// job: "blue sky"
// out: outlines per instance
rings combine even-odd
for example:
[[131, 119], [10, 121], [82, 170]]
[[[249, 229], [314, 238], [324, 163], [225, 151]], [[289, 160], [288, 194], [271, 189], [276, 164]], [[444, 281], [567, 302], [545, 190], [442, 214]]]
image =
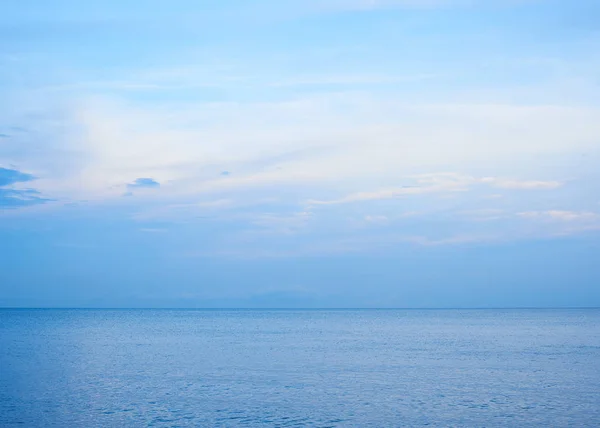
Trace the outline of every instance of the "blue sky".
[[386, 307], [600, 306], [600, 8], [596, 1], [508, 0], [304, 0], [141, 1], [3, 0], [0, 10], [0, 306]]

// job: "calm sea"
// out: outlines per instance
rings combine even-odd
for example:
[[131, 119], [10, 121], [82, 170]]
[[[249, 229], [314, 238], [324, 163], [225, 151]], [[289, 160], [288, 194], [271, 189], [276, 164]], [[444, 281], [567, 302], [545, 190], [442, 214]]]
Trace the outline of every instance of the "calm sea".
[[292, 427], [376, 427], [459, 426], [478, 427], [509, 426], [568, 427], [600, 426], [600, 310], [109, 310], [0, 310], [0, 426], [59, 427], [195, 426], [204, 427], [269, 426]]

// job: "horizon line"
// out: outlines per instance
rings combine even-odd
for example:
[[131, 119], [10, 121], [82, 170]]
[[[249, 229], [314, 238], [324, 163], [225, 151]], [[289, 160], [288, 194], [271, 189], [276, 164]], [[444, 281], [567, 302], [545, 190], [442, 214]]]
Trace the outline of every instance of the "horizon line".
[[308, 311], [341, 310], [581, 310], [600, 309], [600, 306], [553, 306], [501, 307], [313, 307], [315, 308], [307, 307], [66, 307], [20, 307], [0, 306], [0, 310], [175, 310], [222, 311], [233, 310], [264, 311], [268, 310], [291, 311], [297, 310]]

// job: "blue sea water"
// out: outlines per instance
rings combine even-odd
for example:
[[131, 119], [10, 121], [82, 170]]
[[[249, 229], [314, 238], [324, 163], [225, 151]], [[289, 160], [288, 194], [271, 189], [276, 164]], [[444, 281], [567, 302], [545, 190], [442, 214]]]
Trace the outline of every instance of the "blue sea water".
[[0, 310], [0, 426], [55, 427], [197, 426], [204, 427], [269, 426], [292, 427], [411, 427], [424, 426], [489, 427], [498, 426], [583, 427], [600, 426], [600, 310], [121, 310]]

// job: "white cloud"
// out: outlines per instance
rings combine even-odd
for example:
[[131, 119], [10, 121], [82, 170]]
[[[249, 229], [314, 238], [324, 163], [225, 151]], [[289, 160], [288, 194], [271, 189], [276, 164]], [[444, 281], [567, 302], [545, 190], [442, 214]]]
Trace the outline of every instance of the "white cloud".
[[313, 200], [308, 201], [309, 204], [318, 205], [329, 205], [377, 200], [392, 199], [410, 195], [419, 195], [433, 193], [452, 191], [462, 191], [467, 190], [461, 187], [447, 186], [441, 186], [412, 187], [406, 187], [380, 190], [371, 192], [361, 192], [353, 193], [339, 199], [325, 201]]
[[459, 214], [476, 221], [491, 221], [504, 219], [506, 217], [506, 213], [500, 209], [496, 209], [489, 208], [485, 209], [479, 209], [463, 211], [459, 213]]
[[407, 242], [422, 246], [437, 246], [456, 245], [482, 243], [501, 240], [500, 236], [494, 235], [456, 235], [458, 236], [453, 236], [435, 239], [423, 236], [407, 237], [403, 240]]
[[[313, 217], [312, 211], [303, 211], [301, 212], [296, 212], [288, 215], [276, 214], [262, 214], [254, 217], [251, 222], [255, 226], [259, 226], [259, 233], [292, 234], [297, 233], [307, 227]], [[250, 233], [256, 233], [258, 230], [254, 230]]]
[[520, 217], [530, 219], [555, 220], [565, 222], [588, 222], [600, 220], [600, 216], [596, 213], [587, 211], [582, 211], [578, 212], [574, 211], [554, 210], [549, 210], [547, 211], [531, 211], [521, 212], [517, 214]]
[[167, 201], [157, 206], [156, 205], [145, 207], [139, 212], [132, 217], [137, 221], [167, 220], [172, 222], [181, 221], [185, 221], [191, 219], [206, 218], [210, 218], [215, 216], [217, 212], [236, 206], [235, 202], [229, 199], [219, 199], [215, 200], [209, 200], [186, 203], [171, 203]]
[[463, 7], [483, 5], [490, 6], [499, 6], [503, 7], [531, 2], [536, 0], [312, 0], [312, 3], [325, 9], [344, 10], [363, 10], [386, 9], [396, 8], [423, 9], [446, 7]]
[[549, 210], [545, 211], [527, 211], [518, 213], [517, 216], [523, 219], [529, 220], [533, 228], [537, 230], [538, 235], [547, 236], [570, 236], [593, 232], [600, 230], [600, 215], [594, 212], [586, 211]]
[[[385, 182], [375, 194], [353, 192], [349, 200], [374, 199], [396, 195], [439, 191], [434, 184], [425, 188], [399, 188], [395, 185], [410, 172], [435, 169], [442, 165], [466, 166], [481, 163], [507, 162], [511, 159], [594, 148], [600, 135], [600, 113], [597, 109], [544, 106], [478, 105], [407, 105], [389, 99], [356, 94], [331, 94], [280, 102], [174, 104], [162, 106], [138, 105], [90, 98], [76, 105], [69, 127], [73, 130], [61, 145], [77, 151], [78, 160], [61, 169], [62, 179], [47, 170], [48, 179], [40, 181], [40, 189], [94, 199], [103, 199], [121, 196], [118, 186], [141, 177], [152, 177], [164, 186], [156, 197], [175, 194], [190, 194], [289, 183], [357, 188]], [[526, 181], [496, 180], [488, 183], [495, 187], [510, 189], [554, 188], [560, 185], [557, 181]], [[32, 156], [26, 159], [34, 171], [38, 159]], [[219, 176], [222, 170], [232, 171], [231, 177]], [[61, 152], [61, 146], [55, 139], [56, 152]]]
[[520, 181], [516, 180], [504, 179], [492, 178], [488, 177], [481, 180], [484, 183], [488, 183], [494, 187], [502, 189], [521, 189], [525, 190], [544, 189], [555, 189], [561, 187], [563, 183], [556, 181]]
[[486, 184], [496, 187], [508, 189], [521, 189], [526, 190], [549, 189], [554, 189], [562, 186], [562, 183], [555, 181], [529, 181], [509, 180], [500, 178], [490, 177], [478, 178], [466, 175], [462, 175], [457, 173], [430, 173], [410, 176], [409, 178], [416, 179], [418, 185], [384, 189], [368, 192], [360, 192], [352, 193], [338, 199], [324, 201], [320, 200], [311, 200], [308, 204], [319, 205], [330, 205], [366, 201], [392, 199], [413, 195], [418, 195], [438, 193], [444, 194], [468, 191], [474, 184]]
[[368, 223], [381, 225], [385, 225], [389, 223], [389, 219], [387, 216], [383, 215], [368, 215], [364, 217], [364, 220]]

